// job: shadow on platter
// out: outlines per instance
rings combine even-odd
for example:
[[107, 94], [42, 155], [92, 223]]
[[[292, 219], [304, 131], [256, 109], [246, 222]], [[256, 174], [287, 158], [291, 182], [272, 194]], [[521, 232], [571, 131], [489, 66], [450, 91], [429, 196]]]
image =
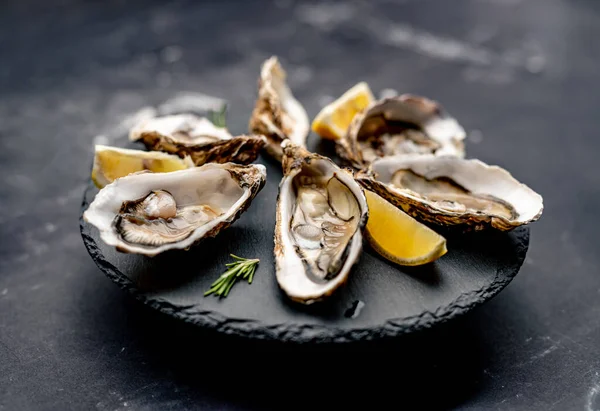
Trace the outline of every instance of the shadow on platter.
[[[273, 179], [278, 184], [283, 175], [281, 162], [276, 159], [268, 154], [263, 150], [259, 155], [258, 159], [254, 163], [262, 164], [269, 167], [267, 171], [267, 180]], [[274, 171], [278, 174], [272, 175], [270, 174], [269, 171]]]
[[439, 264], [435, 261], [421, 266], [399, 266], [398, 268], [403, 274], [408, 275], [420, 282], [429, 286], [433, 287], [437, 287], [441, 284], [442, 280], [442, 274], [437, 264]]
[[247, 229], [233, 225], [213, 238], [206, 238], [200, 243], [187, 250], [171, 250], [151, 258], [138, 255], [121, 256], [120, 260], [126, 258], [128, 262], [128, 269], [124, 271], [140, 290], [144, 292], [154, 292], [171, 290], [180, 288], [191, 282], [197, 281], [199, 275], [215, 277], [210, 273], [223, 272], [223, 261], [229, 260], [229, 254], [241, 248], [240, 243], [248, 236], [244, 234]]
[[326, 321], [330, 321], [334, 324], [339, 325], [339, 321], [344, 318], [344, 307], [343, 302], [349, 299], [347, 295], [349, 291], [349, 287], [342, 286], [338, 289], [330, 296], [319, 302], [311, 304], [304, 304], [299, 302], [293, 301], [277, 285], [277, 292], [279, 296], [281, 307], [291, 315], [295, 315], [301, 313]]
[[335, 150], [335, 141], [319, 138], [315, 138], [317, 139], [316, 144], [315, 151], [320, 154], [328, 157], [332, 159], [336, 164], [340, 165], [341, 161]]
[[502, 232], [495, 230], [476, 231], [463, 233], [456, 230], [439, 230], [438, 232], [446, 237], [448, 250], [447, 256], [456, 256], [460, 257], [469, 254], [480, 260], [486, 260], [491, 259], [500, 261], [505, 260], [505, 256], [512, 255], [519, 252], [521, 247], [527, 247], [528, 243], [528, 230], [525, 226], [508, 232]]
[[[240, 406], [262, 409], [297, 409], [316, 406], [354, 407], [358, 401], [368, 401], [371, 406], [394, 403], [401, 407], [452, 408], [473, 394], [478, 386], [472, 382], [481, 378], [487, 349], [483, 344], [480, 332], [468, 316], [416, 333], [382, 341], [346, 344], [300, 345], [242, 339], [191, 326], [156, 312], [131, 299], [124, 303], [117, 290], [103, 301], [102, 318], [94, 321], [96, 333], [118, 335], [126, 349], [119, 357], [126, 365], [111, 367], [112, 378], [126, 383], [129, 388], [117, 388], [132, 407], [175, 401], [182, 407], [192, 407], [208, 397]], [[152, 385], [152, 390], [139, 392], [139, 388]]]
[[394, 262], [389, 260], [380, 254], [365, 240], [363, 245], [365, 254], [366, 253], [394, 270], [396, 270], [398, 275], [407, 275], [420, 282], [426, 285], [433, 287], [439, 286], [442, 281], [442, 273], [438, 266], [439, 262], [437, 260], [423, 265], [415, 266], [400, 265]]
[[[169, 317], [141, 304], [115, 288], [99, 298], [83, 302], [79, 310], [87, 315], [78, 325], [99, 339], [112, 335], [121, 340], [125, 350], [116, 361], [113, 353], [99, 354], [102, 361], [124, 363], [111, 365], [110, 373], [126, 387], [118, 388], [123, 394], [123, 400], [141, 409], [144, 405], [176, 401], [182, 408], [195, 406], [210, 397], [242, 406], [260, 409], [294, 409], [318, 406], [355, 407], [358, 401], [380, 405], [396, 404], [400, 407], [452, 408], [474, 394], [480, 386], [487, 352], [491, 350], [482, 335], [481, 325], [486, 323], [476, 311], [416, 332], [380, 341], [342, 344], [285, 344], [275, 341], [259, 341], [240, 338], [197, 327]], [[457, 235], [455, 252], [474, 249], [479, 253], [470, 257], [485, 260], [498, 258], [507, 251], [515, 252], [518, 238], [527, 234], [524, 229], [510, 234], [494, 233], [474, 233]], [[340, 294], [320, 306], [298, 306], [285, 299], [286, 310], [319, 311], [319, 315], [328, 318], [344, 316], [348, 321], [361, 310], [360, 300], [356, 300], [350, 289], [342, 288]], [[210, 240], [213, 245], [200, 253], [209, 262], [215, 260], [216, 248], [225, 253], [245, 237], [232, 226], [230, 234]], [[202, 260], [198, 255], [183, 253], [178, 264], [184, 267]], [[423, 275], [435, 278], [435, 265], [424, 271], [424, 267], [407, 274], [418, 278]], [[96, 282], [104, 280], [95, 272], [88, 287], [99, 288]], [[336, 305], [336, 299], [344, 296], [348, 304]], [[157, 264], [171, 264], [171, 258], [166, 258]], [[120, 407], [122, 402], [106, 405], [113, 408]], [[90, 322], [89, 311], [95, 314]], [[329, 392], [324, 396], [318, 391]]]

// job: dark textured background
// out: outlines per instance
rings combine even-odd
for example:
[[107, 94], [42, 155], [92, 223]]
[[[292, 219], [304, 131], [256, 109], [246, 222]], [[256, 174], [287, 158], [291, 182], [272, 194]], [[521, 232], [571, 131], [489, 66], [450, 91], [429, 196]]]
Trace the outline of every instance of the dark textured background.
[[[227, 1], [203, 2], [115, 1], [81, 2], [74, 0], [46, 2], [8, 0], [0, 6], [0, 366], [0, 410], [233, 409], [281, 409], [312, 405], [347, 406], [365, 402], [417, 408], [580, 410], [600, 410], [600, 284], [597, 234], [600, 193], [598, 118], [600, 3], [594, 0], [496, 0], [361, 2]], [[257, 67], [269, 55], [278, 54], [289, 69], [291, 85], [312, 118], [321, 106], [361, 79], [369, 82], [376, 94], [385, 87], [422, 94], [441, 101], [469, 131], [469, 155], [505, 167], [544, 196], [546, 208], [542, 219], [532, 227], [529, 254], [518, 277], [493, 300], [459, 320], [397, 341], [356, 346], [294, 347], [246, 342], [193, 329], [138, 305], [99, 271], [84, 248], [78, 228], [79, 204], [89, 173], [93, 142], [111, 142], [106, 130], [130, 126], [132, 113], [186, 91], [202, 92], [235, 101], [230, 110], [231, 130], [243, 130], [253, 102]]]

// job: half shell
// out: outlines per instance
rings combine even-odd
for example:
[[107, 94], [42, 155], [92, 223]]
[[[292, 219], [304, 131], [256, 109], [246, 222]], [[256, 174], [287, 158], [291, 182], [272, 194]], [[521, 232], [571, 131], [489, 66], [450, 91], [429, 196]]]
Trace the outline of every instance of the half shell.
[[225, 127], [218, 127], [205, 117], [200, 117], [189, 113], [150, 118], [142, 121], [131, 129], [129, 137], [132, 141], [142, 141], [148, 149], [172, 153], [181, 157], [190, 156], [196, 167], [211, 162], [222, 163], [231, 162], [241, 164], [248, 164], [255, 161], [266, 142], [265, 137], [260, 135], [252, 136], [242, 135], [233, 137]]
[[97, 228], [103, 241], [123, 253], [134, 253], [152, 256], [172, 249], [187, 249], [206, 237], [213, 237], [236, 221], [249, 206], [266, 181], [266, 168], [262, 165], [249, 165], [209, 163], [202, 166], [165, 173], [154, 173], [146, 171], [130, 174], [116, 180], [99, 191], [95, 198], [83, 215], [84, 220]]
[[273, 56], [264, 62], [261, 67], [260, 77], [258, 81], [258, 96], [249, 123], [249, 129], [251, 133], [260, 134], [266, 136], [268, 141], [265, 147], [266, 152], [280, 162], [282, 155], [281, 141], [289, 139], [296, 145], [305, 147], [310, 125], [307, 113], [304, 108], [294, 96], [286, 82], [286, 73], [281, 66], [277, 57]]
[[344, 137], [336, 141], [336, 150], [339, 156], [348, 163], [358, 169], [364, 168], [377, 158], [401, 154], [408, 154], [417, 153], [422, 154], [451, 155], [464, 158], [464, 141], [466, 133], [462, 126], [442, 108], [440, 104], [428, 98], [407, 94], [401, 96], [386, 98], [376, 101], [354, 117]]
[[356, 179], [361, 185], [383, 197], [412, 216], [423, 221], [444, 226], [461, 226], [466, 230], [479, 230], [491, 227], [503, 231], [508, 231], [539, 219], [543, 210], [543, 200], [540, 195], [524, 184], [519, 182], [507, 171], [497, 166], [488, 165], [477, 159], [466, 159], [453, 156], [436, 156], [432, 154], [418, 155], [413, 154], [388, 157], [375, 160], [368, 169], [357, 173]]
[[364, 193], [353, 177], [351, 173], [340, 168], [328, 158], [308, 151], [301, 147], [294, 145], [289, 140], [282, 143], [284, 176], [280, 183], [276, 212], [275, 246], [274, 250], [277, 282], [290, 299], [307, 305], [324, 299], [346, 282], [352, 267], [357, 261], [362, 250], [362, 233], [368, 218], [368, 207]]

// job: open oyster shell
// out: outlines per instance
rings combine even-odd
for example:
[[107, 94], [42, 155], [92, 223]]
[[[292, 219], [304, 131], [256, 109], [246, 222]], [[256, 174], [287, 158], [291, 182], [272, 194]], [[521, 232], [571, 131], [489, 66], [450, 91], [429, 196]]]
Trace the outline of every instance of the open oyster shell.
[[274, 250], [277, 282], [290, 299], [305, 304], [310, 304], [323, 299], [330, 295], [346, 281], [353, 265], [357, 262], [362, 249], [362, 233], [368, 218], [368, 207], [364, 193], [349, 171], [341, 169], [328, 158], [308, 151], [287, 141], [282, 143], [284, 176], [280, 183], [276, 212], [275, 246]]
[[255, 161], [266, 142], [265, 136], [259, 135], [248, 135], [232, 136], [225, 127], [218, 127], [205, 117], [200, 117], [190, 113], [150, 118], [142, 121], [131, 129], [129, 137], [130, 141], [142, 141], [148, 149], [175, 154], [181, 157], [190, 156], [196, 167], [211, 162], [222, 163], [231, 162], [241, 164], [248, 164]]
[[188, 249], [206, 237], [213, 237], [236, 221], [249, 206], [266, 181], [266, 168], [260, 164], [244, 165], [229, 163], [209, 163], [202, 166], [164, 173], [138, 172], [119, 178], [99, 191], [95, 198], [83, 215], [84, 220], [97, 228], [104, 242], [122, 252], [153, 256], [172, 249]]
[[461, 226], [466, 231], [493, 228], [503, 231], [508, 231], [539, 219], [543, 210], [543, 200], [540, 195], [524, 184], [519, 182], [507, 171], [497, 166], [488, 165], [477, 159], [466, 159], [453, 156], [438, 156], [431, 154], [412, 154], [381, 158], [372, 162], [368, 169], [357, 172], [356, 179], [363, 187], [378, 194], [417, 219], [443, 226]]
[[286, 82], [286, 73], [281, 66], [277, 57], [273, 56], [265, 61], [261, 67], [260, 77], [258, 81], [258, 96], [249, 123], [249, 129], [251, 133], [260, 134], [266, 136], [268, 141], [265, 147], [266, 152], [280, 162], [282, 157], [282, 150], [280, 145], [283, 140], [289, 139], [298, 146], [305, 146], [310, 126], [308, 116], [304, 108], [292, 93]]
[[360, 169], [365, 167], [377, 158], [401, 154], [410, 154], [414, 153], [442, 155], [453, 155], [459, 157], [464, 157], [464, 141], [466, 133], [462, 126], [442, 108], [440, 104], [427, 98], [408, 94], [386, 98], [374, 102], [368, 107], [354, 117], [345, 135], [340, 139], [336, 141], [336, 151], [340, 157], [355, 168]]

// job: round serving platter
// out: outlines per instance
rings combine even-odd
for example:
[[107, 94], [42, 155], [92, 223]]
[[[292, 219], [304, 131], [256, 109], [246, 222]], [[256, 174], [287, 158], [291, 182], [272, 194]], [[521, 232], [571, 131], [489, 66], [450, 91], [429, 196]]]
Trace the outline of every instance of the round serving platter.
[[[214, 238], [209, 238], [187, 251], [172, 251], [152, 258], [118, 252], [101, 241], [97, 230], [80, 219], [81, 234], [87, 250], [97, 265], [110, 279], [144, 303], [166, 314], [195, 325], [249, 338], [300, 342], [348, 342], [398, 336], [446, 321], [466, 312], [490, 299], [503, 289], [517, 274], [525, 258], [529, 241], [529, 230], [526, 226], [507, 233], [493, 231], [464, 234], [446, 232], [448, 253], [435, 262], [417, 267], [404, 267], [396, 265], [379, 256], [365, 241], [360, 259], [353, 269], [347, 283], [326, 301], [308, 306], [291, 302], [279, 288], [275, 278], [273, 253], [276, 199], [282, 174], [280, 165], [268, 157], [261, 155], [256, 162], [267, 166], [267, 183], [238, 221]], [[247, 258], [261, 259], [252, 284], [240, 280], [225, 299], [203, 294], [226, 269], [225, 264], [232, 261], [231, 254]], [[83, 197], [82, 214], [99, 190], [90, 182]], [[309, 142], [309, 149], [328, 155], [326, 144]], [[139, 144], [116, 144], [123, 147], [143, 149]]]

